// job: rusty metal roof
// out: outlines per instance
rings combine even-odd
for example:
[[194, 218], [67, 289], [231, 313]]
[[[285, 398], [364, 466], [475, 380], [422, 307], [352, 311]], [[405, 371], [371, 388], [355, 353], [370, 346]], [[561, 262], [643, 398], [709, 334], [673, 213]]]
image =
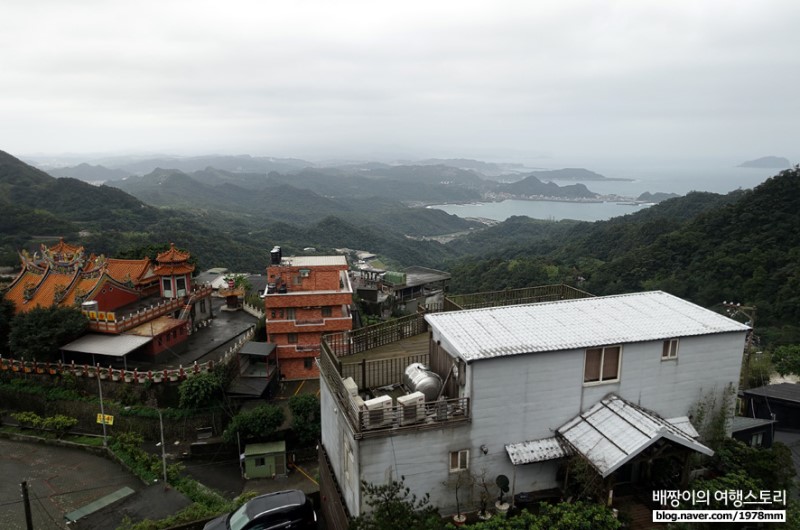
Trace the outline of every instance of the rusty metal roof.
[[569, 446], [561, 441], [557, 436], [538, 440], [527, 441], [519, 443], [507, 444], [505, 448], [513, 465], [527, 464], [558, 459], [573, 455], [573, 452]]
[[662, 291], [638, 293], [439, 313], [426, 315], [426, 319], [444, 343], [448, 344], [451, 352], [468, 361], [537, 352], [564, 350], [729, 332], [746, 332], [750, 327]]

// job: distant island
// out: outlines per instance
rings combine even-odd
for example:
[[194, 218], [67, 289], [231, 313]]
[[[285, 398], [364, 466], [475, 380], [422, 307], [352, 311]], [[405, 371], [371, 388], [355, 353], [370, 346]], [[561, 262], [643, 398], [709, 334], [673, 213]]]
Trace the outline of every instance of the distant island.
[[610, 178], [590, 170], [583, 168], [565, 168], [556, 170], [534, 171], [527, 175], [536, 177], [540, 180], [547, 180], [545, 181], [556, 180], [585, 181], [631, 181], [634, 179], [622, 178]]
[[768, 156], [767, 156], [741, 163], [738, 167], [753, 168], [766, 168], [770, 169], [774, 168], [787, 169], [791, 167], [791, 163], [786, 157]]

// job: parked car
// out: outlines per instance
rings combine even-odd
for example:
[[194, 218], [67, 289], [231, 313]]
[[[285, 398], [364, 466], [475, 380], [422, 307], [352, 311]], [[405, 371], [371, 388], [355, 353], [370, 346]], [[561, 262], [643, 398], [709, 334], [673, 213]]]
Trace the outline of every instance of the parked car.
[[317, 530], [317, 516], [311, 501], [301, 490], [286, 490], [262, 495], [251, 499], [234, 512], [223, 515], [210, 521], [204, 526], [204, 530]]

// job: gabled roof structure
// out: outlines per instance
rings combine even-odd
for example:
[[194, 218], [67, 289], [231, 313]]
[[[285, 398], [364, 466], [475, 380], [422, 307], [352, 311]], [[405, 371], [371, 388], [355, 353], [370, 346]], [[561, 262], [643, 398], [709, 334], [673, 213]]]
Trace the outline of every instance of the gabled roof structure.
[[713, 455], [713, 451], [697, 441], [697, 432], [686, 417], [664, 419], [652, 412], [611, 394], [583, 413], [570, 420], [556, 431], [556, 436], [544, 439], [509, 444], [504, 447], [513, 465], [528, 464], [563, 458], [577, 454], [586, 459], [602, 476], [606, 477], [661, 440], [666, 440], [689, 449], [708, 455]]
[[587, 411], [578, 415], [557, 430], [558, 435], [595, 467], [602, 476], [606, 477], [660, 440], [664, 439], [689, 449], [711, 456], [713, 451], [654, 413], [646, 410], [615, 395], [611, 395], [596, 404]]
[[425, 318], [441, 336], [449, 351], [469, 361], [530, 353], [586, 348], [612, 344], [622, 344], [719, 333], [748, 331], [750, 327], [662, 291], [587, 298], [429, 314]]

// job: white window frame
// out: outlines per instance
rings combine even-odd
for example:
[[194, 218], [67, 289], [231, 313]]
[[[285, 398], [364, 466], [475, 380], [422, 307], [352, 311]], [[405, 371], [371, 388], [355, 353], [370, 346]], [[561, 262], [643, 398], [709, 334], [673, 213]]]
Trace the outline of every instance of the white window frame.
[[662, 348], [661, 361], [674, 360], [678, 358], [679, 342], [679, 338], [674, 338], [672, 339], [667, 339], [663, 341]]
[[[469, 449], [461, 449], [463, 450], [453, 451], [449, 453], [449, 459], [448, 464], [450, 473], [456, 473], [470, 469], [469, 468]], [[455, 459], [456, 466], [454, 469], [453, 465]]]
[[[608, 346], [587, 348], [584, 353], [583, 382], [584, 386], [590, 386], [613, 383], [619, 382], [620, 380], [623, 351], [622, 345], [610, 345]], [[595, 381], [586, 381], [586, 364], [589, 350], [597, 350], [601, 350], [601, 357], [599, 371], [599, 379]], [[603, 375], [606, 352], [607, 349], [614, 349], [618, 349], [618, 355], [617, 370], [616, 374], [613, 378], [603, 379]]]

